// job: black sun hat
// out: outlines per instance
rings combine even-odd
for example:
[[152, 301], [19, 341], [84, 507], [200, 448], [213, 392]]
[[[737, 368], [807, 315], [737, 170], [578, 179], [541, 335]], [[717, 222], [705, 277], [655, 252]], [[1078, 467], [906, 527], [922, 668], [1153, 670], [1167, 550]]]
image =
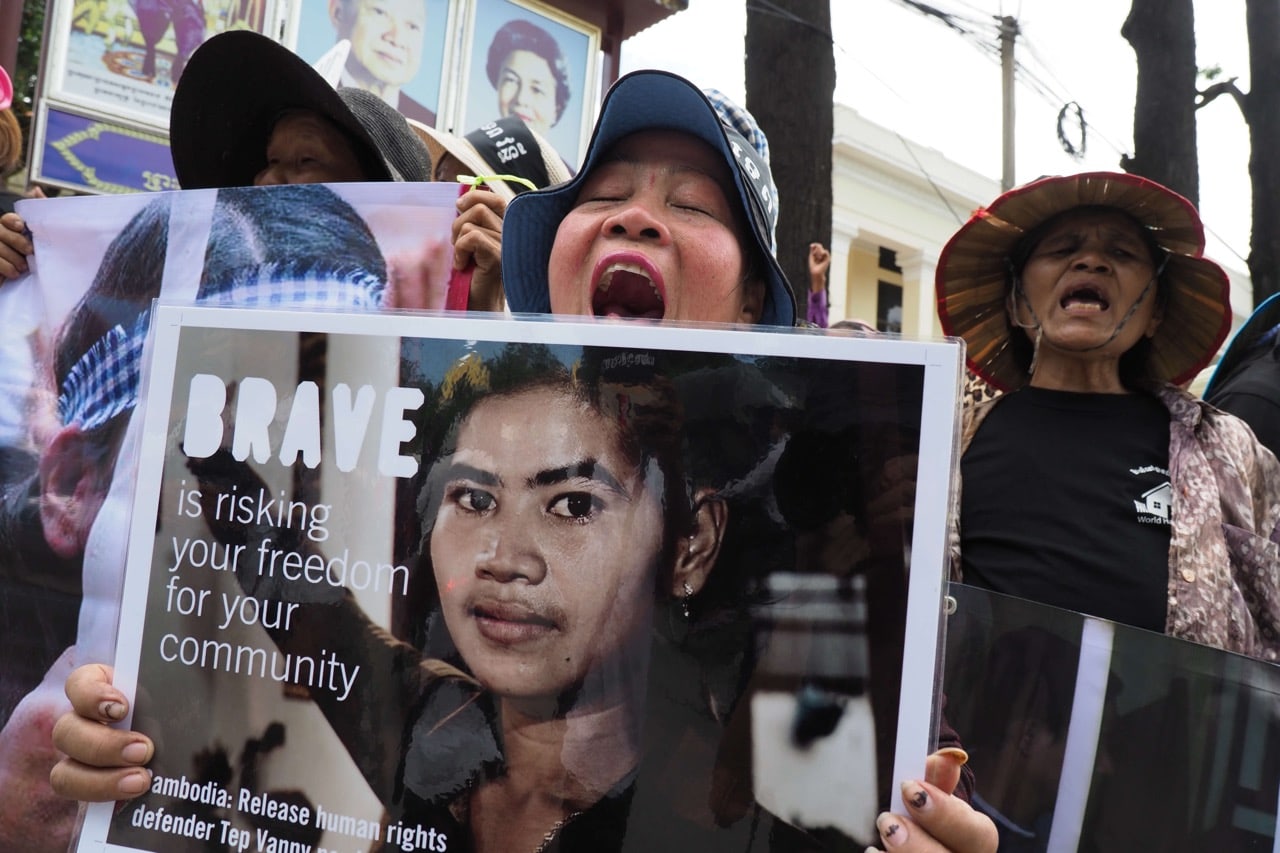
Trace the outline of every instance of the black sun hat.
[[1005, 310], [1011, 255], [1026, 234], [1058, 214], [1079, 207], [1111, 207], [1126, 213], [1147, 230], [1157, 245], [1168, 254], [1161, 278], [1168, 292], [1162, 320], [1151, 342], [1150, 368], [1156, 381], [1180, 384], [1190, 380], [1211, 361], [1230, 329], [1229, 281], [1222, 268], [1202, 255], [1205, 243], [1203, 225], [1195, 206], [1184, 197], [1151, 180], [1125, 173], [1096, 172], [1042, 178], [1004, 193], [988, 206], [977, 210], [944, 246], [935, 274], [937, 308], [943, 333], [965, 339], [967, 363], [973, 372], [1000, 391], [1023, 385], [1027, 373], [1010, 346], [1011, 329]]
[[265, 149], [270, 130], [283, 112], [303, 108], [321, 115], [342, 129], [353, 143], [370, 180], [430, 181], [430, 159], [425, 147], [396, 110], [372, 93], [354, 88], [336, 88], [298, 55], [267, 37], [251, 31], [237, 30], [213, 36], [192, 54], [175, 91], [170, 116], [170, 144], [176, 175], [183, 189], [247, 186], [265, 166]]

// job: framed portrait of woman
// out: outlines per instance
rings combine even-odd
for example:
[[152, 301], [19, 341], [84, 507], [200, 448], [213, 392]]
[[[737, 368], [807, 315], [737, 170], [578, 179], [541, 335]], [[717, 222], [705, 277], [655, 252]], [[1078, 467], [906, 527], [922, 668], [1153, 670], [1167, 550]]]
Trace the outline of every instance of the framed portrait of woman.
[[437, 125], [437, 117], [443, 110], [442, 99], [451, 43], [449, 36], [455, 30], [458, 17], [456, 0], [303, 0], [299, 7], [294, 50], [313, 65], [344, 39], [351, 44], [338, 81], [340, 85], [362, 88], [379, 95], [404, 115], [433, 127]]
[[597, 89], [600, 32], [597, 28], [543, 4], [513, 0], [477, 0], [472, 7], [463, 75], [464, 85], [458, 129], [466, 131], [502, 117], [519, 116], [528, 126], [547, 140], [573, 169], [577, 167], [594, 117]]

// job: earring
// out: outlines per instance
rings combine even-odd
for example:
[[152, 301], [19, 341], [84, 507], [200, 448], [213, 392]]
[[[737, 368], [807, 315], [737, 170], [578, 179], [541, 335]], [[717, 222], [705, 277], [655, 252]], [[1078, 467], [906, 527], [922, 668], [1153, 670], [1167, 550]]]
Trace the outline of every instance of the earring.
[[690, 599], [693, 594], [693, 590], [689, 582], [685, 581], [683, 584], [683, 596], [681, 600], [681, 608], [682, 614], [685, 619], [689, 619], [691, 614]]

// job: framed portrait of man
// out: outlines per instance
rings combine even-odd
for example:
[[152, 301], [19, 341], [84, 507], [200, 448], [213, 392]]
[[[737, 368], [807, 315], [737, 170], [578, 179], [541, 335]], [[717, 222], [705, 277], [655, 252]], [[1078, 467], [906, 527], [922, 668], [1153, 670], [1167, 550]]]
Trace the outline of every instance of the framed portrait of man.
[[297, 9], [295, 52], [313, 64], [344, 39], [351, 43], [338, 84], [366, 89], [377, 94], [407, 117], [434, 127], [442, 110], [442, 92], [452, 32], [456, 31], [456, 3], [446, 0], [303, 0]]
[[597, 97], [597, 61], [600, 37], [599, 29], [542, 4], [512, 0], [479, 0], [473, 5], [463, 73], [464, 92], [459, 129], [465, 132], [491, 121], [513, 115], [520, 117], [531, 129], [545, 138], [571, 167], [577, 168], [594, 116]]

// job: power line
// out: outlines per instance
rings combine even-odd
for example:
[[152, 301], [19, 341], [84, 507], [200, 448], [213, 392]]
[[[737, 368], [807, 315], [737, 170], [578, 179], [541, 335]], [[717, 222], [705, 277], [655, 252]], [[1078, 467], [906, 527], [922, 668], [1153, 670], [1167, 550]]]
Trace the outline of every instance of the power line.
[[957, 213], [948, 200], [929, 172], [916, 155], [914, 150], [908, 140], [900, 134], [895, 134], [911, 157], [920, 173], [928, 182], [938, 197], [951, 214], [958, 224], [963, 224], [965, 220]]
[[834, 45], [835, 41], [831, 32], [823, 30], [804, 18], [778, 6], [769, 0], [748, 0], [746, 7], [748, 11], [771, 16], [793, 23], [815, 32]]
[[[967, 17], [920, 0], [892, 0], [899, 5], [936, 19], [961, 35], [994, 62], [1000, 62], [999, 21], [988, 14], [980, 18]], [[1068, 89], [1053, 73], [1024, 31], [1019, 31], [1019, 41], [1053, 82], [1048, 82], [1030, 66], [1015, 55], [1015, 78], [1053, 110], [1059, 110], [1069, 104], [1079, 104], [1079, 99], [1059, 92]], [[1086, 119], [1082, 120], [1089, 131], [1119, 155], [1127, 152], [1108, 137], [1106, 133]], [[961, 3], [969, 8], [981, 14], [972, 4]]]

